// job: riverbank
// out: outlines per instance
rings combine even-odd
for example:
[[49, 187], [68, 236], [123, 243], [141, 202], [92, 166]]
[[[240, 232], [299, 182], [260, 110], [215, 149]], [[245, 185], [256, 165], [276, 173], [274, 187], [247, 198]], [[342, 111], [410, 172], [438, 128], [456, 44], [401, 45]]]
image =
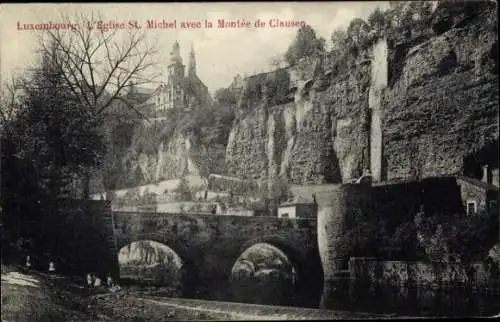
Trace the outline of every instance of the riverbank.
[[90, 295], [88, 291], [77, 285], [68, 281], [68, 279], [37, 272], [27, 272], [15, 267], [2, 265], [1, 270], [1, 313], [3, 322], [14, 321], [80, 321], [91, 320], [99, 317], [86, 311], [87, 297]]
[[85, 288], [82, 280], [36, 272], [27, 272], [15, 267], [2, 266], [1, 298], [2, 302], [1, 313], [3, 322], [16, 321], [163, 321], [186, 320], [293, 320], [316, 319], [324, 320], [341, 319], [387, 319], [396, 318], [396, 315], [386, 315], [330, 310], [308, 309], [302, 308], [200, 300], [176, 298], [169, 298], [154, 296], [147, 292], [142, 292], [127, 288], [115, 293], [111, 293], [105, 289], [98, 290]]

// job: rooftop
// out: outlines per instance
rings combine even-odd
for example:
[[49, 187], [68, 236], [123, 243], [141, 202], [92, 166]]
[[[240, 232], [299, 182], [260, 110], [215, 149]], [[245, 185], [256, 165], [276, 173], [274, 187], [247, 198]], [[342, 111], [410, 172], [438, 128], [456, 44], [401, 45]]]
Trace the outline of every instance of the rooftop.
[[313, 203], [313, 198], [311, 195], [311, 200], [310, 200], [299, 195], [296, 195], [293, 200], [287, 201], [281, 204], [280, 207], [285, 206], [289, 206], [305, 204], [312, 205]]
[[458, 176], [457, 179], [460, 180], [464, 181], [468, 183], [476, 186], [486, 190], [494, 190], [498, 191], [499, 189], [500, 188], [492, 184], [487, 183], [478, 179], [464, 176]]

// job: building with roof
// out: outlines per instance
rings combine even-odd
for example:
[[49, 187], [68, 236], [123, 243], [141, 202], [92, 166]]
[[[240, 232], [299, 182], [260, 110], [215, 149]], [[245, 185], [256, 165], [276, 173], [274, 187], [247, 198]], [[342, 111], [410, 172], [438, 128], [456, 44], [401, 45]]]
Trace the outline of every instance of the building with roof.
[[313, 196], [313, 201], [308, 200], [300, 196], [296, 196], [293, 201], [282, 203], [278, 208], [278, 218], [293, 218], [291, 219], [300, 218], [316, 218], [317, 214], [317, 204]]
[[457, 184], [459, 185], [461, 197], [464, 209], [468, 215], [474, 215], [480, 213], [488, 213], [493, 214], [498, 213], [499, 192], [499, 188], [493, 184], [489, 175], [487, 166], [483, 166], [483, 175], [482, 180], [463, 176], [457, 177]]
[[167, 82], [161, 85], [154, 91], [153, 95], [149, 98], [148, 103], [155, 106], [156, 111], [165, 111], [172, 108], [187, 109], [202, 106], [210, 101], [210, 96], [208, 88], [198, 76], [196, 69], [196, 60], [194, 50], [192, 46], [189, 56], [187, 75], [185, 73], [185, 67], [180, 52], [180, 44], [176, 41], [170, 54], [170, 60], [167, 66]]

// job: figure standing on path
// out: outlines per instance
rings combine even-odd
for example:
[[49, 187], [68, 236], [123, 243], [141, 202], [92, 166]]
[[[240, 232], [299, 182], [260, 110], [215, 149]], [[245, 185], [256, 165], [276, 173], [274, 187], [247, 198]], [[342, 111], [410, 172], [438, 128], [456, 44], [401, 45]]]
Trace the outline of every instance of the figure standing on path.
[[102, 282], [99, 276], [95, 275], [94, 280], [94, 288], [99, 287], [101, 286]]
[[25, 266], [27, 270], [28, 268], [28, 271], [31, 267], [31, 264], [30, 255], [27, 255], [26, 258]]
[[55, 265], [53, 261], [51, 261], [53, 260], [49, 261], [49, 267], [48, 269], [49, 273], [53, 274], [54, 272], [55, 274]]
[[107, 283], [108, 288], [114, 287], [113, 286], [113, 280], [111, 276], [111, 274], [108, 274], [106, 283]]
[[86, 278], [87, 282], [87, 286], [90, 288], [93, 288], [93, 279], [91, 274], [89, 273], [87, 273]]

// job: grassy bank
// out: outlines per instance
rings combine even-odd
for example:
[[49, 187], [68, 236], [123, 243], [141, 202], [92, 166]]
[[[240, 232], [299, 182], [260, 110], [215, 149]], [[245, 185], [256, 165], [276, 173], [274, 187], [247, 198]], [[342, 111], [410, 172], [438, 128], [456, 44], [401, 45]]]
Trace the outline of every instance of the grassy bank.
[[1, 270], [2, 277], [1, 286], [1, 313], [3, 322], [14, 321], [82, 321], [95, 319], [97, 316], [87, 311], [87, 300], [92, 294], [87, 290], [73, 282], [69, 282], [68, 279], [37, 272], [28, 272], [16, 267], [2, 265]]

